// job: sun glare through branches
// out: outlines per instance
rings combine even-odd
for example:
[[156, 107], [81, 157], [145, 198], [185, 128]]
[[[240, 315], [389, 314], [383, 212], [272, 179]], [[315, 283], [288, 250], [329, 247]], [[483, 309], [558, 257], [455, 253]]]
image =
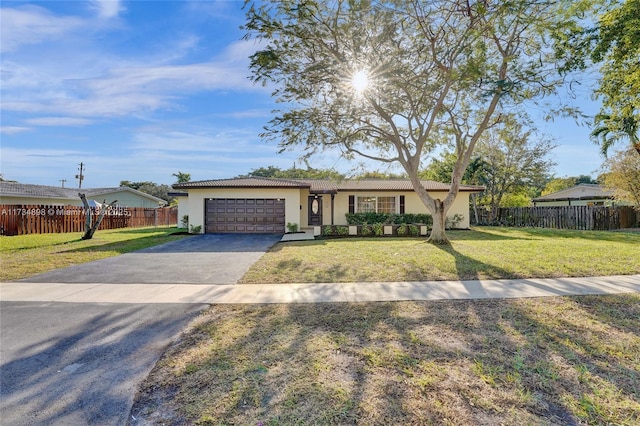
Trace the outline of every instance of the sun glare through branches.
[[363, 94], [367, 89], [369, 85], [369, 76], [367, 70], [359, 70], [352, 75], [351, 85], [358, 95]]

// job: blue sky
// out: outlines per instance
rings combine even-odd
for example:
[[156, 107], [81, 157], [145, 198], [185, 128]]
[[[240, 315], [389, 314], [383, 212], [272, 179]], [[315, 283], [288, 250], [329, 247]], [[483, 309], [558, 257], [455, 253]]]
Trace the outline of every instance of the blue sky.
[[[1, 160], [1, 172], [4, 178], [25, 183], [59, 186], [64, 178], [66, 187], [77, 187], [78, 164], [85, 163], [84, 187], [113, 187], [123, 180], [172, 184], [176, 172], [190, 173], [193, 180], [227, 178], [272, 165], [286, 169], [293, 165], [299, 154], [294, 152], [277, 154], [277, 146], [262, 141], [258, 134], [271, 117], [271, 111], [275, 106], [268, 88], [252, 84], [248, 77], [248, 58], [256, 49], [254, 42], [242, 40], [243, 1], [52, 1], [36, 2], [3, 0], [1, 4]], [[538, 121], [539, 130], [555, 139], [558, 146], [551, 155], [558, 164], [555, 171], [556, 176], [595, 175], [602, 161], [597, 147], [588, 140], [589, 128], [579, 126], [568, 118], [549, 123]], [[346, 173], [355, 165], [333, 153], [326, 153], [310, 164], [319, 168], [334, 168]], [[597, 109], [585, 85], [573, 103], [592, 115]], [[545, 111], [530, 112], [534, 119], [539, 119]]]

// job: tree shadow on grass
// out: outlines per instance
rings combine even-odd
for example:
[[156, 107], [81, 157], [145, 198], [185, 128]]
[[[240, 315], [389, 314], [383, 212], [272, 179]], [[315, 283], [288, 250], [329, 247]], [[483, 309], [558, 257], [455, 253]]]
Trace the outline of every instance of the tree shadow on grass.
[[[149, 378], [141, 395], [149, 396], [163, 388], [172, 395], [165, 403], [178, 410], [185, 423], [238, 424], [418, 424], [497, 424], [561, 424], [565, 425], [617, 423], [622, 418], [634, 423], [633, 383], [639, 373], [628, 366], [594, 350], [597, 344], [587, 329], [569, 321], [548, 324], [546, 318], [559, 317], [568, 298], [545, 299], [462, 301], [216, 306], [203, 318], [204, 322], [172, 350], [172, 356], [160, 364], [168, 367]], [[606, 398], [615, 400], [613, 413], [607, 412]], [[589, 383], [590, 378], [609, 385], [611, 389]], [[162, 404], [146, 408], [162, 412]], [[598, 390], [605, 392], [601, 401], [596, 398]], [[144, 400], [135, 409], [145, 410]], [[628, 320], [629, 313], [620, 315]]]
[[494, 265], [483, 262], [461, 253], [455, 249], [451, 244], [445, 245], [434, 245], [432, 246], [452, 256], [455, 260], [455, 266], [457, 274], [459, 280], [501, 279], [522, 278], [513, 272]]

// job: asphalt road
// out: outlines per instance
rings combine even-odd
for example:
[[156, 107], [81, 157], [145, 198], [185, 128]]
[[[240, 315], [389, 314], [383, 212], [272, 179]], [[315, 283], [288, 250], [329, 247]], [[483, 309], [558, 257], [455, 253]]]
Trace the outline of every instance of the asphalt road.
[[[162, 354], [196, 315], [209, 305], [201, 303], [123, 304], [90, 302], [80, 303], [0, 301], [0, 425], [121, 425], [126, 424], [137, 389]], [[45, 273], [21, 281], [49, 283], [101, 283], [148, 284], [157, 283], [234, 284], [269, 247], [279, 240], [279, 236], [200, 235], [133, 253]]]
[[146, 377], [162, 354], [195, 315], [209, 305], [182, 304], [178, 305], [139, 305], [2, 302], [0, 306], [0, 321], [2, 332], [0, 382], [0, 424], [6, 425], [124, 425], [127, 421], [137, 387]]

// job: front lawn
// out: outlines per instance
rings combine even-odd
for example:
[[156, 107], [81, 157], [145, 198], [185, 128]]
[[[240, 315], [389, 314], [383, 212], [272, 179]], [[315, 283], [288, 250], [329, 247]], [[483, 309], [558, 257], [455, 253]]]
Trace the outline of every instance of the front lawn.
[[410, 302], [347, 304], [214, 305], [161, 359], [140, 390], [132, 412], [133, 424], [255, 425], [581, 425], [640, 425], [640, 294], [613, 296], [561, 297], [509, 300]]
[[451, 246], [438, 246], [426, 243], [424, 238], [350, 238], [280, 243], [276, 245], [254, 265], [243, 278], [242, 283], [364, 282], [379, 281], [457, 280], [544, 277], [567, 277], [640, 274], [640, 233], [634, 233], [516, 228], [479, 227], [469, 231], [448, 231]]

